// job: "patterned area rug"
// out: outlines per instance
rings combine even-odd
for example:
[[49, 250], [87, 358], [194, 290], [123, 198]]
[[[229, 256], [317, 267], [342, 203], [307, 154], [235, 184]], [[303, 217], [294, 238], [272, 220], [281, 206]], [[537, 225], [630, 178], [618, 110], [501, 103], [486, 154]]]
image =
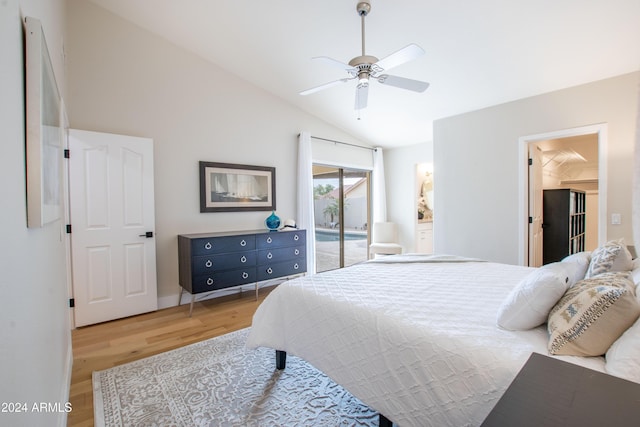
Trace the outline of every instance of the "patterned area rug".
[[286, 370], [276, 370], [274, 351], [269, 349], [248, 350], [244, 345], [249, 329], [239, 331], [106, 370], [93, 372], [95, 426], [244, 426], [377, 426], [377, 414], [319, 371], [299, 358], [288, 356]]

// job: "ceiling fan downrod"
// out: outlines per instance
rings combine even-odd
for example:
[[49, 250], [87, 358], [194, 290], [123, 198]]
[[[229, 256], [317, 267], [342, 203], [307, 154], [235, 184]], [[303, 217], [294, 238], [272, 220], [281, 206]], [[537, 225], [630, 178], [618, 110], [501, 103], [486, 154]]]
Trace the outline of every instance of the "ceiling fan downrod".
[[371, 10], [371, 4], [367, 1], [362, 1], [357, 4], [356, 9], [358, 13], [361, 18], [361, 29], [362, 51], [362, 56], [365, 56], [365, 18]]
[[378, 58], [371, 56], [367, 56], [365, 52], [365, 18], [371, 10], [371, 6], [369, 1], [362, 1], [357, 4], [356, 9], [361, 19], [361, 29], [362, 51], [361, 56], [352, 59], [348, 64], [358, 69], [357, 75], [359, 82], [359, 86], [364, 85], [368, 85], [371, 69], [371, 65], [377, 62]]

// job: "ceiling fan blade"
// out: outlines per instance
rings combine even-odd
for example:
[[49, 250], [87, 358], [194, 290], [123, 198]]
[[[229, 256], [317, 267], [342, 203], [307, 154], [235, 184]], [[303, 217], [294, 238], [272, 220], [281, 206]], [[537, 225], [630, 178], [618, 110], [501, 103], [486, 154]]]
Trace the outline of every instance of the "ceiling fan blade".
[[356, 69], [350, 65], [347, 64], [329, 57], [323, 56], [313, 57], [312, 60], [317, 61], [342, 70], [351, 73], [355, 71]]
[[338, 80], [323, 84], [300, 92], [299, 94], [302, 95], [307, 95], [326, 89], [351, 80], [354, 78], [344, 78]]
[[425, 52], [422, 48], [415, 44], [409, 44], [409, 45], [377, 61], [375, 65], [379, 67], [383, 70], [389, 70], [400, 65], [415, 59], [424, 54]]
[[416, 92], [423, 92], [429, 87], [429, 83], [421, 81], [390, 75], [383, 74], [377, 78], [379, 83], [400, 88]]
[[358, 110], [366, 108], [368, 99], [368, 90], [369, 86], [368, 83], [359, 83], [356, 89], [355, 104], [355, 110]]

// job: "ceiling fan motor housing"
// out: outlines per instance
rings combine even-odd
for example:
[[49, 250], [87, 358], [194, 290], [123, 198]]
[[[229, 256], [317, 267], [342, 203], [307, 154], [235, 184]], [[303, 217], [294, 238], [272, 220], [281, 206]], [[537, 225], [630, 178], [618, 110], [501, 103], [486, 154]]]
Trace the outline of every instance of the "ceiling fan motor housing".
[[364, 55], [353, 58], [349, 63], [349, 65], [357, 69], [356, 74], [360, 82], [362, 82], [369, 79], [370, 75], [375, 74], [376, 69], [372, 66], [379, 60], [375, 56]]

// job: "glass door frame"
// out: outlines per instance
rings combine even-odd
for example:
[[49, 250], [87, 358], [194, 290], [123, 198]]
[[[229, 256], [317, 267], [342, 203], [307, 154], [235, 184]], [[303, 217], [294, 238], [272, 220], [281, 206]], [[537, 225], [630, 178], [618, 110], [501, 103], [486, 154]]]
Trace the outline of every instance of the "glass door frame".
[[[366, 221], [363, 225], [364, 229], [366, 225], [366, 246], [365, 255], [363, 261], [368, 260], [368, 249], [371, 239], [371, 229], [370, 225], [371, 217], [371, 171], [367, 169], [362, 169], [336, 165], [314, 163], [313, 167], [320, 167], [334, 170], [337, 175], [338, 185], [338, 221], [338, 241], [339, 251], [337, 268], [344, 268], [346, 251], [345, 244], [345, 171], [362, 174], [366, 184]], [[318, 251], [316, 251], [316, 266], [320, 265], [318, 258]], [[313, 173], [313, 179], [320, 175]], [[331, 270], [318, 270], [318, 272]]]

